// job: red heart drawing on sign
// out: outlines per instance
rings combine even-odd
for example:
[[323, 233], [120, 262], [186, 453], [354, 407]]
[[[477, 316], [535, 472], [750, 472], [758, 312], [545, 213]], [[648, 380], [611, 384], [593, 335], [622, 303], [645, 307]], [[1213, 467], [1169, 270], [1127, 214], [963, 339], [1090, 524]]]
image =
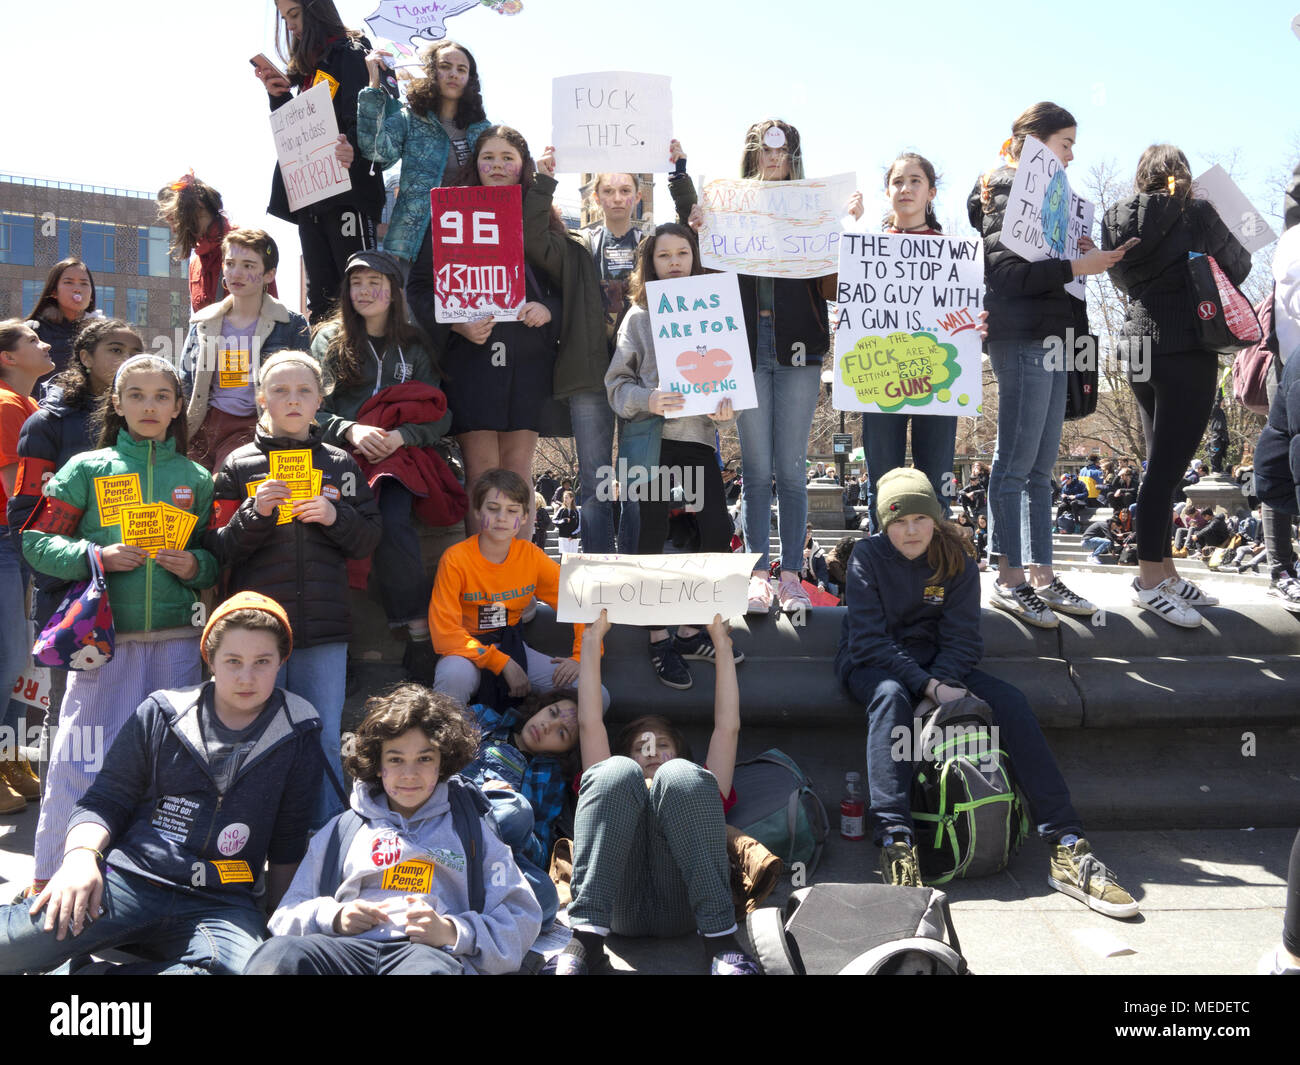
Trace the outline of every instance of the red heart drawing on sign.
[[680, 353], [675, 361], [677, 369], [687, 381], [693, 384], [701, 384], [722, 381], [729, 375], [733, 365], [731, 354], [723, 349], [710, 349], [701, 344], [698, 348]]

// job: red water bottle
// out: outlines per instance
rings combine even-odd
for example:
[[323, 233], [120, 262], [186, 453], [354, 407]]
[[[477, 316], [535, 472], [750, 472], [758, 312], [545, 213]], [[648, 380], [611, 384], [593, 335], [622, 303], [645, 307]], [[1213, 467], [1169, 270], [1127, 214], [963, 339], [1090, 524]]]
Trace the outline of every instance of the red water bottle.
[[860, 774], [856, 772], [848, 772], [845, 776], [845, 790], [840, 806], [841, 821], [840, 834], [845, 840], [862, 840], [865, 834], [865, 804]]

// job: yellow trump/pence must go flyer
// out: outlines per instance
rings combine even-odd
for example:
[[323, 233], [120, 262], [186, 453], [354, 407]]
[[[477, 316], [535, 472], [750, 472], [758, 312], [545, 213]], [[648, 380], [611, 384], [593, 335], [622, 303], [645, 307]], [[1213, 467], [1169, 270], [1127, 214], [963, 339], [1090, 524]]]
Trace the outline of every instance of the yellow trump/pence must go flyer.
[[[277, 508], [277, 525], [290, 523], [293, 519], [291, 503], [281, 503]], [[254, 497], [261, 486], [270, 478], [268, 477], [249, 482], [246, 487], [247, 493], [250, 498]]]
[[157, 550], [169, 548], [167, 523], [165, 516], [165, 504], [157, 504], [123, 506], [120, 511], [120, 520], [122, 543], [138, 547], [147, 551], [151, 558], [156, 556]]
[[164, 511], [164, 522], [166, 530], [168, 548], [176, 550], [184, 550], [197, 523], [197, 516], [169, 504], [162, 504]]
[[143, 504], [138, 473], [94, 478], [94, 489], [99, 512], [100, 524], [106, 526], [119, 524], [121, 511], [124, 507]]

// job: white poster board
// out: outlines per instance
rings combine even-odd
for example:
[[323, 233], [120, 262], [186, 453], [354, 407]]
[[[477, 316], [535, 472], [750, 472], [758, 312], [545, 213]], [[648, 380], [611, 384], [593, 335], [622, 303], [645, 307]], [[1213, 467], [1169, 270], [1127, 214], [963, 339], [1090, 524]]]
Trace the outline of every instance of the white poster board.
[[835, 333], [832, 402], [836, 410], [894, 413], [974, 416], [981, 403], [981, 340], [977, 331], [984, 298], [982, 243], [942, 235], [845, 233], [841, 244], [837, 296], [840, 319]]
[[[1005, 248], [1032, 262], [1054, 259], [1075, 259], [1081, 256], [1078, 246], [1080, 236], [1091, 234], [1095, 207], [1070, 188], [1063, 165], [1053, 152], [1032, 136], [1026, 136], [1008, 200], [1000, 239]], [[1065, 285], [1066, 290], [1079, 299], [1085, 298], [1086, 278], [1080, 275]]]
[[664, 415], [669, 418], [713, 413], [722, 399], [730, 397], [734, 411], [758, 407], [738, 280], [735, 273], [701, 275], [647, 283], [647, 305], [650, 313], [660, 390], [684, 394], [687, 400], [683, 409]]
[[701, 262], [707, 268], [761, 276], [811, 279], [835, 272], [838, 263], [840, 236], [846, 206], [856, 187], [856, 174], [846, 173], [825, 178], [778, 182], [743, 179], [720, 179], [707, 182], [699, 201], [705, 221], [699, 232]]
[[1277, 235], [1222, 166], [1216, 164], [1193, 181], [1194, 194], [1211, 202], [1227, 227], [1252, 255], [1276, 239]]
[[293, 98], [271, 113], [270, 120], [279, 163], [287, 194], [289, 209], [295, 211], [348, 190], [352, 187], [347, 169], [338, 162], [335, 153], [339, 133], [328, 83], [323, 82]]
[[701, 553], [689, 554], [627, 556], [613, 555], [565, 555], [562, 562], [556, 620], [570, 623], [595, 621], [604, 608], [611, 623], [647, 626], [682, 624], [707, 625], [717, 613], [725, 618], [743, 615], [747, 608], [749, 578], [760, 556], [755, 553]]
[[672, 132], [672, 106], [671, 77], [640, 73], [607, 71], [553, 78], [552, 137], [558, 167], [563, 173], [591, 172], [668, 173], [673, 167], [668, 158]]

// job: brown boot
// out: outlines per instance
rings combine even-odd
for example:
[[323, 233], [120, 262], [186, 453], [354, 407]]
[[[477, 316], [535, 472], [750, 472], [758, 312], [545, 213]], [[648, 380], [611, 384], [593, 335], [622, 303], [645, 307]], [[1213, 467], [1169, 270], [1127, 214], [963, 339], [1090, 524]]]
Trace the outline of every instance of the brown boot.
[[28, 802], [38, 801], [40, 797], [40, 784], [38, 779], [31, 770], [30, 765], [26, 760], [0, 762], [0, 778], [12, 789], [19, 793]]
[[0, 815], [15, 813], [26, 810], [27, 800], [0, 775]]

